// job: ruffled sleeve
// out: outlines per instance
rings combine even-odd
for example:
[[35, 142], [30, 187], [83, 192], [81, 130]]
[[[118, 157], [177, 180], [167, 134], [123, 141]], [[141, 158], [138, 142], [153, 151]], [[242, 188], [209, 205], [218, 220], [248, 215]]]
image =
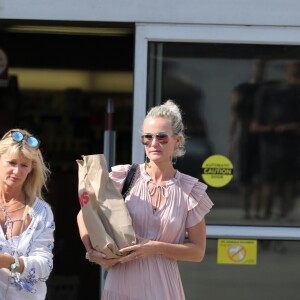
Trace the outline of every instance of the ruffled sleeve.
[[109, 174], [110, 177], [113, 181], [117, 189], [121, 190], [123, 186], [126, 176], [131, 166], [132, 165], [127, 164], [125, 165], [120, 165], [114, 166], [110, 169], [112, 170]]
[[213, 203], [209, 197], [206, 192], [207, 186], [203, 183], [199, 182], [198, 179], [185, 175], [181, 180], [183, 184], [182, 186], [187, 196], [187, 203], [188, 213], [186, 221], [186, 228], [192, 227], [199, 223], [205, 216], [209, 212], [213, 205]]

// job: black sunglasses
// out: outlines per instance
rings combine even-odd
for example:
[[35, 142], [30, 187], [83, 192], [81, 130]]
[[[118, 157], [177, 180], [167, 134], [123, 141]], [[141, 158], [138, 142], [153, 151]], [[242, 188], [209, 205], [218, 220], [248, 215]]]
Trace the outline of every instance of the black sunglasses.
[[26, 141], [28, 145], [32, 148], [38, 148], [40, 142], [37, 138], [33, 136], [29, 136], [20, 132], [21, 131], [11, 131], [10, 133], [12, 138], [14, 141], [19, 143], [24, 140]]
[[160, 132], [155, 135], [148, 133], [144, 133], [146, 134], [142, 135], [140, 139], [142, 144], [147, 146], [152, 143], [153, 139], [155, 138], [156, 141], [161, 144], [167, 144], [169, 142], [169, 138], [168, 134], [167, 134], [163, 132]]

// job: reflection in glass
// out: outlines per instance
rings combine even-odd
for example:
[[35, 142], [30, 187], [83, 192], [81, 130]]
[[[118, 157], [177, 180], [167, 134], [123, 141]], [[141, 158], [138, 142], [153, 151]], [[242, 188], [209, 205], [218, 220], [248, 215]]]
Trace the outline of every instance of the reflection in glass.
[[[264, 45], [166, 43], [150, 43], [151, 54], [149, 59], [148, 98], [148, 106], [172, 98], [182, 107], [187, 137], [187, 155], [176, 163], [178, 169], [203, 181], [201, 174], [202, 163], [209, 155], [220, 154], [229, 157], [234, 165], [234, 178], [227, 186], [220, 188], [209, 187], [208, 191], [215, 204], [214, 210], [207, 218], [208, 224], [234, 224], [300, 226], [299, 187], [299, 172], [294, 171], [300, 166], [300, 108], [299, 84], [297, 63], [300, 59], [300, 46]], [[294, 78], [290, 77], [293, 72]]]

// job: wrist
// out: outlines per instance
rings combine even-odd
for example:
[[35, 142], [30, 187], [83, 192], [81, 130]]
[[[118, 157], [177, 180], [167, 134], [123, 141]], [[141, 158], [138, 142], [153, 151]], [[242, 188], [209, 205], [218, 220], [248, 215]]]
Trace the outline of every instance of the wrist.
[[90, 249], [86, 251], [85, 258], [91, 262], [92, 262], [91, 259], [90, 255], [92, 254], [93, 250], [91, 247]]
[[164, 246], [165, 244], [161, 242], [155, 242], [155, 246], [156, 250], [159, 255], [164, 255], [165, 251], [165, 247]]
[[17, 256], [12, 256], [12, 260], [13, 259], [10, 265], [10, 271], [13, 273], [15, 273], [19, 272], [20, 266], [19, 260]]

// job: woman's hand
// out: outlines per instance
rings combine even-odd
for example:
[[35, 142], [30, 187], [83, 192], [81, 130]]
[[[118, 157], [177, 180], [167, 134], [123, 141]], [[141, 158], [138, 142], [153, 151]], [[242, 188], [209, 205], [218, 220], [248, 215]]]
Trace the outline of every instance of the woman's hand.
[[132, 246], [130, 246], [120, 249], [120, 252], [125, 254], [127, 256], [120, 258], [119, 262], [121, 263], [125, 263], [134, 260], [138, 259], [142, 259], [148, 256], [155, 254], [159, 254], [158, 251], [158, 246], [159, 242], [155, 241], [153, 241], [139, 237], [137, 237], [137, 239], [138, 243]]
[[[11, 266], [15, 261], [14, 257], [10, 255], [2, 253], [0, 253], [0, 268], [5, 268], [9, 270], [11, 269]], [[24, 263], [23, 259], [18, 257], [19, 264], [18, 273], [23, 273], [24, 267]]]
[[120, 252], [125, 254], [128, 253], [128, 255], [124, 257], [120, 258], [119, 263], [125, 263], [134, 260], [138, 259], [142, 259], [148, 256], [153, 255], [160, 255], [167, 258], [175, 260], [200, 262], [203, 258], [205, 253], [206, 245], [206, 228], [205, 221], [203, 218], [199, 223], [194, 226], [187, 229], [188, 235], [188, 241], [182, 244], [176, 244], [165, 242], [148, 240], [143, 238], [137, 237], [138, 243], [135, 245], [127, 247], [120, 249]]
[[105, 254], [92, 249], [88, 251], [86, 257], [90, 262], [95, 263], [107, 270], [114, 266], [115, 265], [120, 262], [120, 260], [119, 258], [113, 259], [107, 259]]

